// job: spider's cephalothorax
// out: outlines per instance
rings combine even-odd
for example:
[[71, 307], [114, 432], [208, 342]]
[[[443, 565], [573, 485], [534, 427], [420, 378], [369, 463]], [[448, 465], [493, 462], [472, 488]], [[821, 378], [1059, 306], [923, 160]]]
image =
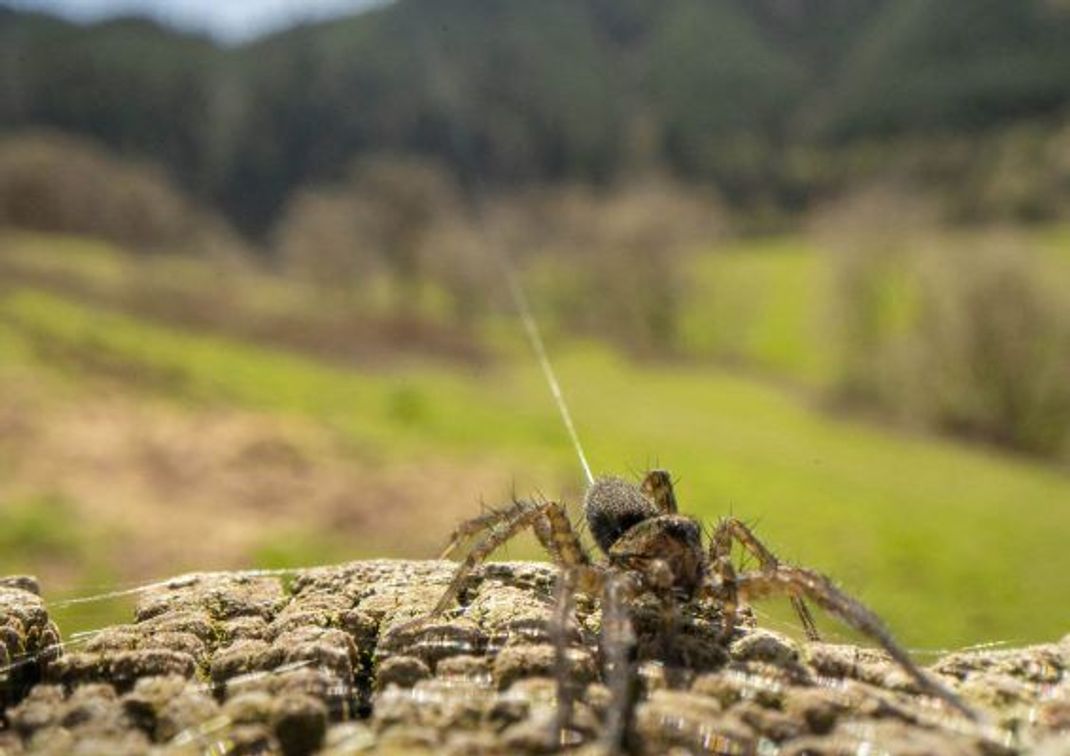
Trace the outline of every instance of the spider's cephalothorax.
[[[628, 609], [632, 601], [644, 593], [657, 597], [671, 621], [680, 603], [700, 597], [716, 601], [721, 611], [721, 639], [728, 640], [735, 630], [740, 602], [772, 595], [788, 596], [809, 638], [818, 639], [817, 630], [804, 599], [812, 601], [880, 644], [925, 693], [940, 699], [969, 718], [975, 716], [951, 690], [924, 673], [898, 645], [875, 614], [820, 573], [781, 562], [740, 519], [721, 518], [705, 547], [699, 522], [679, 514], [671, 478], [665, 470], [653, 470], [637, 485], [610, 476], [593, 481], [585, 495], [584, 510], [590, 533], [606, 559], [595, 562], [587, 553], [564, 508], [556, 502], [523, 500], [464, 522], [455, 529], [446, 555], [468, 538], [483, 535], [471, 548], [431, 615], [441, 614], [455, 601], [473, 569], [496, 549], [526, 527], [531, 529], [560, 569], [557, 620], [562, 626], [570, 616], [574, 592], [602, 599], [602, 654], [620, 677], [620, 669], [632, 656], [623, 646], [634, 641], [634, 632], [621, 629], [629, 624]], [[758, 570], [738, 571], [731, 561], [732, 547], [737, 543], [758, 562]], [[616, 730], [610, 726], [610, 739], [620, 739], [627, 728], [628, 717], [621, 713]], [[616, 699], [629, 708], [634, 698], [623, 692]], [[568, 708], [568, 696], [560, 696], [561, 707]]]
[[619, 478], [607, 477], [596, 480], [588, 489], [584, 503], [585, 515], [593, 537], [613, 567], [634, 572], [641, 580], [645, 588], [657, 592], [671, 590], [685, 600], [693, 597], [708, 575], [708, 567], [701, 540], [701, 527], [692, 519], [675, 513], [675, 500], [670, 509], [667, 503], [672, 497], [671, 482], [664, 471], [655, 471], [647, 475], [647, 485], [641, 489]]

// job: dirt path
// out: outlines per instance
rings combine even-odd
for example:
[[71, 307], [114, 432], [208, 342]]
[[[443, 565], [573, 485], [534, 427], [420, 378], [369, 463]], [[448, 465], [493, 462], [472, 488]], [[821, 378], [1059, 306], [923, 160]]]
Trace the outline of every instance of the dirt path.
[[264, 563], [315, 564], [363, 555], [427, 556], [441, 551], [443, 535], [460, 519], [478, 512], [480, 495], [493, 498], [509, 491], [509, 478], [495, 462], [431, 457], [402, 462], [381, 462], [376, 451], [347, 448], [326, 429], [298, 418], [269, 416], [234, 409], [183, 407], [100, 387], [92, 396], [66, 401], [5, 376], [0, 389], [0, 527], [30, 529], [22, 539], [0, 533], [1, 568], [35, 571], [52, 592], [86, 591], [85, 585], [122, 585], [190, 569], [236, 569]]

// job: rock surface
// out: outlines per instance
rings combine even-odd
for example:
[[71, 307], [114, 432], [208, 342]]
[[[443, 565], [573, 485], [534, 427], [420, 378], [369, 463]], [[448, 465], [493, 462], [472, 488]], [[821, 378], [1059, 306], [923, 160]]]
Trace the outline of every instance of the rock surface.
[[[88, 641], [60, 654], [57, 631], [29, 579], [0, 581], [0, 753], [324, 753], [389, 752], [502, 753], [554, 751], [560, 748], [551, 735], [557, 690], [551, 620], [554, 569], [538, 563], [491, 563], [475, 573], [449, 616], [429, 623], [408, 624], [431, 609], [456, 567], [445, 562], [367, 561], [277, 575], [232, 573], [185, 576], [142, 592], [131, 624], [98, 630]], [[846, 645], [802, 644], [764, 629], [744, 626], [726, 649], [715, 641], [716, 606], [688, 606], [671, 644], [662, 643], [655, 607], [639, 605], [634, 612], [642, 662], [637, 673], [642, 699], [635, 712], [634, 749], [644, 752], [802, 754], [997, 754], [1023, 752], [1070, 755], [1070, 636], [1057, 643], [1016, 650], [954, 653], [929, 667], [989, 719], [983, 724], [971, 723], [914, 690], [908, 678], [879, 651]], [[612, 698], [602, 679], [598, 606], [580, 599], [566, 660], [571, 690], [576, 692], [569, 746], [597, 753]]]

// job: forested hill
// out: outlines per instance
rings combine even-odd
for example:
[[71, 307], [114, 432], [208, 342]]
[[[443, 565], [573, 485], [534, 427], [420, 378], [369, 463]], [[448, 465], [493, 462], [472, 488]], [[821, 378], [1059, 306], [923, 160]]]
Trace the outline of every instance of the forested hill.
[[200, 199], [222, 207], [238, 225], [253, 233], [265, 230], [294, 186], [339, 175], [359, 153], [413, 150], [439, 157], [463, 176], [506, 182], [571, 178], [600, 181], [658, 164], [689, 178], [712, 182], [734, 201], [793, 205], [828, 177], [813, 168], [813, 154], [827, 155], [878, 136], [989, 135], [1013, 122], [1048, 123], [1064, 118], [1070, 103], [1070, 3], [1059, 0], [424, 0], [400, 0], [373, 12], [292, 30], [239, 48], [221, 48], [206, 38], [175, 33], [145, 21], [123, 20], [81, 27], [41, 15], [0, 9], [0, 123], [5, 131], [44, 125], [90, 134], [127, 153], [159, 159]]

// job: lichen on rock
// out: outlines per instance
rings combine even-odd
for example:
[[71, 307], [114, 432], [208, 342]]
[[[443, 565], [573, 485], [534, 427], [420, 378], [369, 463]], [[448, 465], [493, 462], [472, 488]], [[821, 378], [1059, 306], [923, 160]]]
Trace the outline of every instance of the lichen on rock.
[[[144, 591], [130, 624], [100, 630], [74, 652], [58, 655], [58, 632], [29, 581], [0, 582], [0, 646], [5, 671], [0, 728], [0, 753], [144, 753], [158, 747], [179, 753], [218, 750], [291, 754], [375, 752], [513, 753], [577, 748], [597, 751], [613, 703], [603, 677], [597, 602], [579, 601], [564, 659], [574, 700], [571, 730], [562, 741], [553, 726], [558, 692], [553, 620], [554, 567], [532, 563], [490, 563], [472, 573], [455, 608], [433, 621], [412, 623], [429, 611], [454, 574], [454, 563], [382, 560], [303, 570], [287, 577], [233, 573], [192, 575]], [[685, 606], [671, 643], [664, 642], [656, 609], [641, 602], [633, 609], [641, 659], [636, 672], [640, 695], [630, 746], [638, 751], [855, 754], [860, 752], [998, 754], [1031, 750], [1066, 754], [1070, 735], [1070, 639], [1026, 649], [964, 652], [948, 655], [929, 668], [990, 720], [976, 725], [919, 693], [881, 651], [853, 646], [801, 642], [746, 623], [726, 648], [716, 640], [717, 606]]]
[[35, 579], [27, 576], [16, 576], [0, 579], [0, 712], [18, 702], [32, 686], [40, 680], [44, 671], [59, 654], [60, 631], [49, 617]]

